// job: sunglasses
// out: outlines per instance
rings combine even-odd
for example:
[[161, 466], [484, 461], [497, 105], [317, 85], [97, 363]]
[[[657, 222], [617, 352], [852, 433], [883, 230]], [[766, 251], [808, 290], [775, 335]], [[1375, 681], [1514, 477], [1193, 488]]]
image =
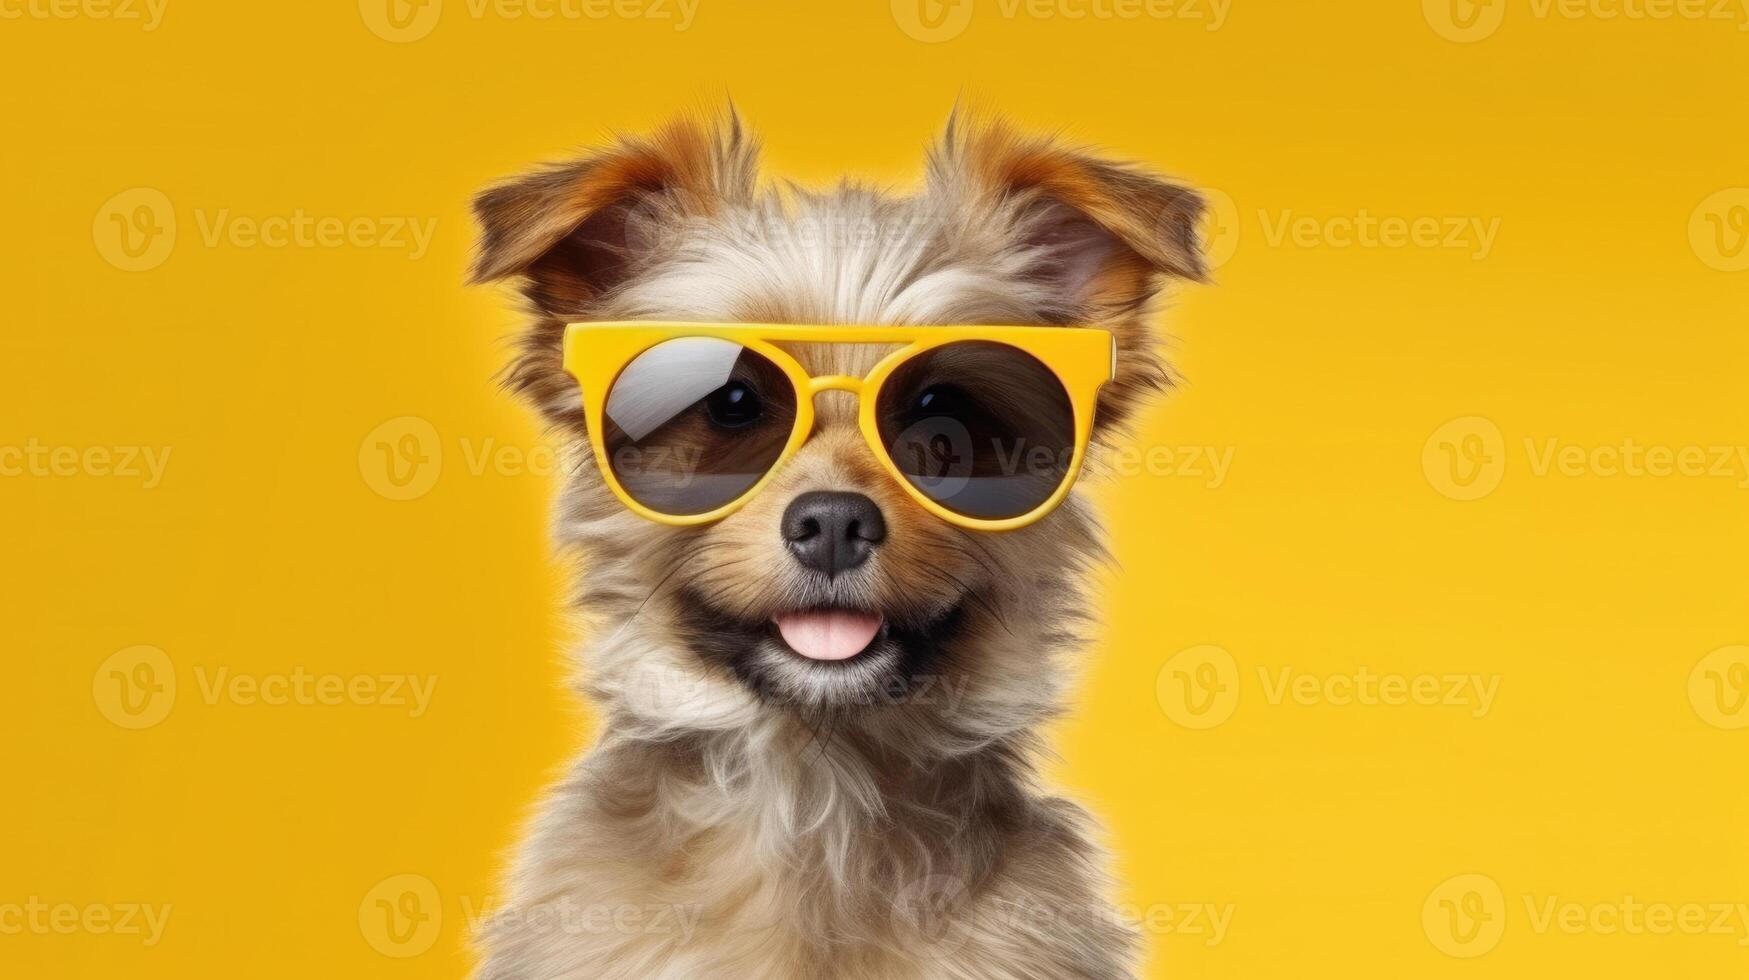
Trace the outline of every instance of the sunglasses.
[[[813, 428], [815, 395], [838, 389], [858, 395], [860, 430], [878, 461], [921, 506], [944, 520], [969, 529], [995, 531], [1022, 527], [1042, 518], [1066, 498], [1085, 458], [1099, 389], [1114, 376], [1116, 348], [1108, 331], [1076, 327], [986, 326], [820, 326], [628, 322], [570, 324], [565, 337], [565, 368], [581, 385], [587, 425], [597, 462], [610, 488], [632, 511], [669, 525], [696, 525], [723, 519], [756, 495], [807, 440]], [[812, 343], [897, 345], [863, 377], [813, 376], [779, 345]]]

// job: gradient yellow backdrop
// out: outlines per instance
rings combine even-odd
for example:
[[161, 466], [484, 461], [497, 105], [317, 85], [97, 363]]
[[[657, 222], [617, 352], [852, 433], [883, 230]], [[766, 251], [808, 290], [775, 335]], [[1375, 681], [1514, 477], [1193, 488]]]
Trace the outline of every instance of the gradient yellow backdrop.
[[1101, 487], [1122, 566], [1103, 593], [1104, 631], [1060, 731], [1054, 778], [1105, 817], [1129, 907], [1149, 932], [1149, 978], [1743, 976], [1749, 962], [1749, 359], [1749, 16], [1735, 0], [1443, 0], [1318, 4], [1272, 0], [615, 0], [233, 3], [204, 0], [0, 0], [5, 313], [0, 316], [0, 651], [5, 806], [0, 807], [0, 974], [9, 977], [447, 977], [468, 971], [467, 936], [530, 802], [588, 737], [590, 718], [562, 686], [560, 588], [545, 537], [552, 464], [527, 413], [492, 386], [514, 319], [502, 294], [464, 287], [472, 191], [536, 161], [731, 95], [768, 142], [768, 173], [819, 184], [847, 172], [899, 187], [916, 180], [923, 147], [962, 94], [1214, 189], [1218, 284], [1181, 291], [1168, 324], [1186, 385], [1149, 416], [1129, 471]]

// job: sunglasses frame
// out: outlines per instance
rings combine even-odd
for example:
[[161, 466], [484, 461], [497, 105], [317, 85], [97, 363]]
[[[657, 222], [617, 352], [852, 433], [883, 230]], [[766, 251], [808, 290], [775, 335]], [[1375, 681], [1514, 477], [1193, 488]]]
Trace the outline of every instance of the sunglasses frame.
[[[926, 510], [948, 522], [972, 530], [1005, 532], [1034, 523], [1063, 503], [1079, 475], [1091, 437], [1098, 393], [1115, 375], [1116, 344], [1109, 331], [1087, 327], [1011, 326], [845, 326], [631, 321], [570, 323], [565, 331], [564, 369], [580, 383], [587, 427], [598, 468], [613, 493], [635, 514], [671, 526], [696, 526], [722, 520], [763, 490], [811, 436], [815, 421], [814, 399], [823, 391], [836, 390], [854, 393], [859, 399], [859, 424], [863, 437], [890, 476]], [[903, 364], [922, 353], [967, 340], [1005, 344], [1033, 356], [1057, 376], [1073, 409], [1075, 442], [1070, 464], [1061, 483], [1047, 500], [1023, 515], [987, 520], [958, 513], [930, 498], [904, 475], [883, 444], [876, 412], [881, 385]], [[607, 398], [622, 372], [640, 355], [666, 341], [692, 337], [728, 340], [762, 355], [786, 375], [796, 392], [795, 425], [781, 454], [745, 493], [716, 509], [696, 515], [670, 515], [642, 505], [622, 486], [607, 457], [603, 422]], [[841, 375], [813, 376], [777, 343], [901, 344], [861, 378]]]

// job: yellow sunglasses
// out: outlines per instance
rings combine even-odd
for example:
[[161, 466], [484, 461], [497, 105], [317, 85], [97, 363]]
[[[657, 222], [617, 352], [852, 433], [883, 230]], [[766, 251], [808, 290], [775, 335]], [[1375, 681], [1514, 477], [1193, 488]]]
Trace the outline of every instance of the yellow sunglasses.
[[[834, 326], [622, 322], [569, 324], [565, 338], [564, 367], [580, 383], [593, 452], [609, 487], [631, 510], [653, 521], [684, 527], [723, 519], [760, 491], [804, 444], [814, 428], [814, 396], [831, 389], [858, 395], [861, 434], [885, 468], [927, 511], [967, 529], [995, 531], [1020, 528], [1040, 519], [1065, 500], [1086, 456], [1099, 389], [1115, 374], [1115, 347], [1108, 331], [1078, 327], [996, 326]], [[813, 376], [779, 344], [898, 344], [863, 377]]]

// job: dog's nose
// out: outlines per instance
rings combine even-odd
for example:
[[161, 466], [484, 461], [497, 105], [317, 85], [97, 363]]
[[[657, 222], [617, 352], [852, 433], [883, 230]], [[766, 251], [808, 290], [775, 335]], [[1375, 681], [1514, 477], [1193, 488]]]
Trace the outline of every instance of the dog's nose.
[[861, 565], [886, 536], [884, 517], [875, 502], [862, 493], [815, 491], [799, 495], [788, 506], [782, 518], [782, 534], [791, 552], [802, 565], [831, 577]]

